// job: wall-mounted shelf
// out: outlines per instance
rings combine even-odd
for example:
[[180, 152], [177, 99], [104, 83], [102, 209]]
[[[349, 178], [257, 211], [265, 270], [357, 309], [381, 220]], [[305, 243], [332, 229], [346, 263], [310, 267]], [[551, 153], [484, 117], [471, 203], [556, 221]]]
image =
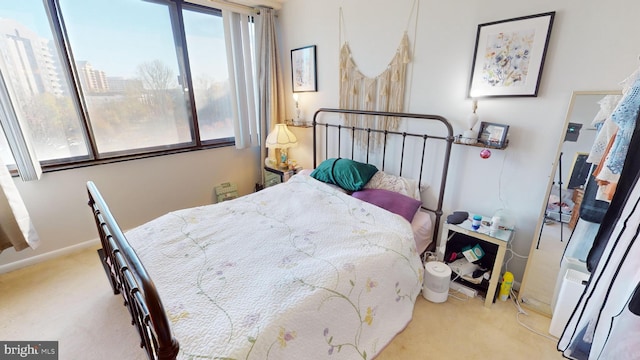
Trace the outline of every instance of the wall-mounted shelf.
[[293, 120], [285, 120], [286, 125], [289, 127], [309, 128], [312, 127], [312, 124], [308, 123], [294, 124]]
[[509, 140], [507, 139], [504, 144], [499, 145], [497, 144], [492, 144], [476, 143], [470, 144], [472, 143], [465, 143], [461, 141], [462, 137], [461, 135], [457, 135], [454, 139], [454, 143], [456, 144], [468, 146], [478, 147], [482, 148], [493, 149], [502, 150], [507, 148], [509, 143]]

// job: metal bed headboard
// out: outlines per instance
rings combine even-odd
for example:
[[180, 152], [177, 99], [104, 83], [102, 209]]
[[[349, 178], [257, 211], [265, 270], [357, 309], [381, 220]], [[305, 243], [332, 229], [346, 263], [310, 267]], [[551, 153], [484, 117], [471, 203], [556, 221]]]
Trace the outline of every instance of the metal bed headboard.
[[[435, 245], [443, 212], [442, 208], [450, 158], [451, 149], [454, 139], [452, 126], [446, 118], [436, 115], [356, 110], [321, 108], [314, 113], [313, 120], [313, 167], [317, 168], [318, 152], [319, 148], [318, 133], [319, 129], [325, 127], [324, 159], [329, 158], [329, 143], [328, 128], [338, 128], [338, 136], [337, 143], [338, 157], [341, 157], [341, 139], [343, 130], [347, 130], [351, 136], [351, 159], [354, 160], [356, 136], [360, 132], [366, 132], [366, 148], [362, 151], [366, 152], [366, 163], [369, 163], [369, 155], [376, 150], [371, 148], [371, 134], [383, 134], [382, 149], [382, 169], [384, 172], [388, 139], [392, 137], [402, 137], [399, 177], [402, 175], [405, 153], [406, 138], [422, 138], [422, 149], [418, 182], [422, 184], [422, 176], [425, 163], [425, 157], [427, 141], [437, 141], [445, 143], [441, 176], [436, 208], [421, 207], [424, 209], [435, 214], [433, 240], [430, 246], [431, 248]], [[321, 122], [317, 119], [324, 113], [347, 114], [380, 117], [422, 119], [437, 122], [444, 125], [447, 135], [441, 136], [375, 129]]]

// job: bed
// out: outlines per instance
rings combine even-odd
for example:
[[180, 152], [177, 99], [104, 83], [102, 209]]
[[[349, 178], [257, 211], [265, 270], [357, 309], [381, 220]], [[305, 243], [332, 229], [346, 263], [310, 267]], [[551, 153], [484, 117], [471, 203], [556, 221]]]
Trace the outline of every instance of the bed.
[[[87, 182], [88, 196], [102, 244], [99, 255], [114, 292], [122, 294], [149, 359], [369, 359], [375, 357], [411, 320], [414, 302], [423, 284], [423, 269], [419, 247], [432, 248], [438, 233], [451, 146], [453, 139], [451, 125], [442, 116], [329, 109], [320, 109], [315, 113], [313, 122], [314, 174], [297, 174], [286, 182], [227, 202], [174, 211], [123, 233], [95, 184]], [[363, 116], [431, 122], [442, 128], [443, 135], [375, 130], [341, 125], [343, 116]], [[413, 170], [420, 190], [430, 155], [438, 156], [437, 184], [428, 183], [434, 190], [435, 205], [430, 207], [415, 199], [389, 188], [405, 181], [406, 171]], [[322, 169], [353, 171], [352, 162], [358, 167], [375, 166], [376, 170], [358, 191], [345, 191], [343, 186], [318, 180]], [[431, 213], [428, 244], [417, 244], [412, 216], [405, 217], [410, 211]], [[382, 146], [372, 147], [369, 143], [354, 145], [355, 134], [360, 131], [381, 134]], [[397, 165], [391, 180], [374, 186], [371, 177], [389, 174], [392, 163]], [[387, 160], [389, 153], [399, 157], [394, 161]], [[382, 193], [387, 203], [377, 203]], [[398, 203], [412, 204], [405, 209]]]

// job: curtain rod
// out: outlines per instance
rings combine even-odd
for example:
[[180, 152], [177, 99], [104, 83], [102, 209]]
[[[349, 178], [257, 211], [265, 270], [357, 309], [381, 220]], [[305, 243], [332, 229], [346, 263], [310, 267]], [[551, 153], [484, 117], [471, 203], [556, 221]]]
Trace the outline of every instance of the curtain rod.
[[237, 3], [225, 0], [185, 0], [187, 2], [208, 7], [214, 6], [223, 10], [229, 10], [249, 15], [255, 15], [260, 13], [260, 9]]

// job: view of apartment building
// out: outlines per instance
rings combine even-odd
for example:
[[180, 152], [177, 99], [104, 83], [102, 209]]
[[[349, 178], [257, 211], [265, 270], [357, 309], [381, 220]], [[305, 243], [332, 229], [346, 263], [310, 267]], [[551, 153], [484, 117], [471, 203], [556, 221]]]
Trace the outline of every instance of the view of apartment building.
[[55, 51], [52, 47], [52, 41], [41, 37], [29, 28], [12, 19], [0, 19], [0, 46], [3, 50], [3, 55], [0, 60], [5, 71], [10, 72], [12, 76], [5, 76], [5, 81], [9, 81], [22, 84], [22, 86], [11, 86], [15, 89], [19, 89], [20, 93], [14, 94], [20, 98], [30, 97], [34, 95], [46, 93], [61, 95], [69, 91], [61, 80], [60, 64], [53, 55]]

